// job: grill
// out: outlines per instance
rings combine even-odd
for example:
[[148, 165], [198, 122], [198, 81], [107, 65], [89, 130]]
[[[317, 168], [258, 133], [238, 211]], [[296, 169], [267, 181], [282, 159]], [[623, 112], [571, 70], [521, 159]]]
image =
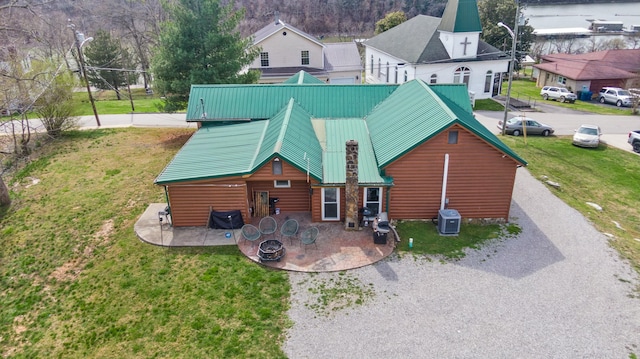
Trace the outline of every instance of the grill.
[[286, 251], [282, 243], [279, 240], [272, 239], [266, 240], [260, 243], [258, 250], [258, 256], [261, 262], [264, 261], [279, 261], [284, 256]]

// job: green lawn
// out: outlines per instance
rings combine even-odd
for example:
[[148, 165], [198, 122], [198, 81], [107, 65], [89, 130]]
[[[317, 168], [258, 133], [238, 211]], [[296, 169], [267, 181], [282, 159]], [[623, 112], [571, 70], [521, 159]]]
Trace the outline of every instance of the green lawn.
[[[104, 114], [143, 113], [156, 113], [161, 111], [162, 100], [156, 95], [146, 95], [144, 89], [132, 89], [131, 100], [126, 89], [121, 92], [121, 100], [117, 100], [115, 91], [94, 91], [92, 93], [98, 114]], [[75, 92], [73, 98], [77, 116], [84, 116], [93, 115], [93, 111], [88, 94], [85, 90], [81, 92]]]
[[[153, 180], [193, 132], [186, 129], [150, 129], [130, 128], [75, 131], [56, 141], [43, 144], [27, 166], [18, 173], [4, 177], [12, 190], [13, 205], [0, 211], [0, 353], [3, 357], [122, 358], [206, 358], [213, 357], [284, 358], [280, 346], [290, 322], [286, 315], [291, 288], [286, 273], [267, 269], [245, 258], [236, 248], [164, 249], [145, 244], [136, 238], [132, 227], [149, 203], [165, 201], [164, 192], [153, 184]], [[598, 230], [615, 235], [611, 243], [640, 272], [640, 164], [637, 155], [603, 145], [593, 150], [573, 147], [568, 137], [528, 137], [526, 145], [522, 137], [507, 136], [500, 138], [529, 162], [529, 170], [538, 178], [545, 175], [562, 186], [551, 191], [585, 215]], [[433, 224], [405, 222], [398, 226], [402, 238], [414, 237], [414, 247], [409, 250], [407, 240], [397, 249], [402, 253], [438, 254], [450, 259], [462, 256], [465, 248], [479, 248], [486, 241], [504, 239], [519, 232], [518, 226], [480, 226], [463, 224], [460, 235], [443, 246]], [[605, 209], [600, 213], [586, 205], [587, 200], [598, 204]], [[354, 292], [353, 284], [346, 284], [347, 291]], [[619, 229], [612, 221], [617, 221], [624, 230]]]
[[165, 201], [163, 189], [153, 185], [153, 180], [191, 134], [187, 129], [139, 129], [133, 128], [73, 132], [61, 139], [42, 147], [40, 157], [16, 175], [11, 183], [13, 206], [4, 212], [0, 224], [0, 308], [0, 355], [21, 357], [104, 358], [228, 358], [232, 357], [275, 358], [285, 357], [278, 345], [288, 324], [286, 314], [290, 289], [287, 273], [265, 269], [249, 260], [234, 247], [168, 250], [142, 243], [133, 232], [133, 225], [149, 203]]
[[[544, 101], [540, 95], [540, 88], [536, 87], [535, 81], [528, 79], [520, 79], [512, 81], [511, 97], [529, 103], [535, 106], [538, 103], [546, 104], [570, 109], [579, 111], [583, 111], [597, 114], [612, 115], [632, 115], [632, 109], [628, 108], [618, 108], [614, 106], [604, 106], [600, 105], [595, 101], [581, 101], [579, 100], [572, 104], [570, 103], [562, 103], [555, 101]], [[507, 87], [506, 81], [503, 85], [502, 95], [506, 97]]]

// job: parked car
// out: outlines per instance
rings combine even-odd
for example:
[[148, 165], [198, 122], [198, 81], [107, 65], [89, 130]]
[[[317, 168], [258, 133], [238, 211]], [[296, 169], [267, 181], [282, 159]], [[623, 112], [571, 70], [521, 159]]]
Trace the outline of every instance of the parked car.
[[545, 86], [541, 89], [540, 94], [544, 100], [555, 100], [561, 102], [568, 102], [573, 103], [577, 100], [577, 96], [565, 88], [556, 86]]
[[[538, 122], [532, 119], [527, 117], [520, 116], [518, 117], [514, 117], [506, 121], [505, 133], [511, 135], [518, 136], [523, 134], [525, 130], [527, 134], [532, 135], [537, 135], [548, 136], [554, 133], [554, 129], [547, 125]], [[502, 130], [503, 121], [498, 121], [498, 128]]]
[[574, 145], [582, 147], [591, 147], [595, 148], [599, 146], [600, 137], [602, 133], [600, 128], [598, 126], [585, 124], [580, 126], [575, 132], [572, 142]]
[[639, 153], [640, 153], [640, 130], [636, 130], [629, 132], [628, 139], [628, 143], [632, 145], [633, 149], [634, 152]]
[[607, 103], [614, 104], [619, 107], [624, 106], [628, 107], [632, 105], [632, 96], [630, 92], [621, 88], [611, 87], [603, 87], [600, 91], [598, 95], [598, 101], [601, 103]]

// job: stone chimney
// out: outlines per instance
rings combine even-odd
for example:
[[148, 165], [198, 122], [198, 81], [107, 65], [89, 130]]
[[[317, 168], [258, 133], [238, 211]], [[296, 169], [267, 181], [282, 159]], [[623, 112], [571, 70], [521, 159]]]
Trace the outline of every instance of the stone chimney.
[[357, 230], [359, 226], [358, 222], [359, 218], [358, 203], [359, 194], [358, 179], [358, 142], [355, 140], [350, 140], [346, 142], [346, 170], [345, 193], [345, 230]]
[[275, 20], [274, 25], [279, 25], [280, 22], [279, 11], [275, 11], [274, 14]]

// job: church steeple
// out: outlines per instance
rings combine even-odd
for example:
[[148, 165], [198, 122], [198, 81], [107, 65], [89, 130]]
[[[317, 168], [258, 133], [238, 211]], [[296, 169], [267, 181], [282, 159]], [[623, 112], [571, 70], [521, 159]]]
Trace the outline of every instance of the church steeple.
[[449, 55], [452, 59], [465, 58], [473, 58], [477, 56], [477, 50], [479, 42], [479, 35], [482, 29], [476, 0], [449, 0], [444, 11], [442, 19], [438, 27], [439, 35], [440, 40], [446, 49]]
[[454, 33], [463, 32], [481, 32], [482, 28], [476, 0], [449, 0], [444, 11], [438, 30]]

